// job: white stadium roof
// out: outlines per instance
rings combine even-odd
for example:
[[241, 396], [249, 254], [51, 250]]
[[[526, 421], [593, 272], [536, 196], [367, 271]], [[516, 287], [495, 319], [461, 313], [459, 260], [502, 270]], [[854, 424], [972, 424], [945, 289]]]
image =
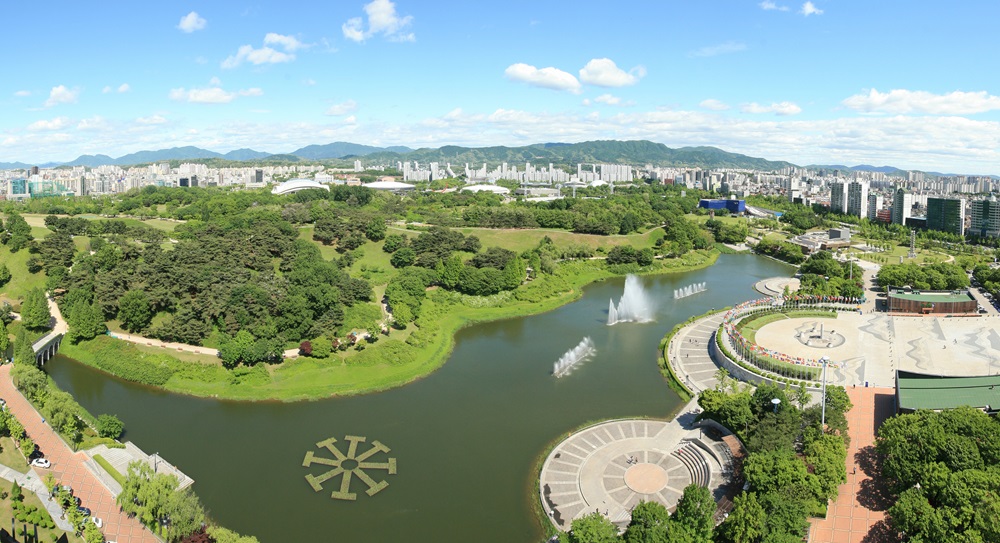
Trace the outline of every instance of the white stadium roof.
[[485, 191], [505, 195], [511, 193], [508, 188], [500, 186], [488, 184], [477, 184], [475, 185], [466, 186], [461, 189], [462, 191], [481, 192]]
[[330, 190], [328, 186], [310, 179], [297, 178], [283, 182], [272, 189], [272, 194], [280, 195], [289, 194], [303, 190], [312, 189], [324, 189], [328, 191]]
[[414, 189], [415, 185], [393, 181], [375, 181], [377, 182], [368, 183], [361, 186], [376, 190], [387, 190], [391, 191], [408, 190]]

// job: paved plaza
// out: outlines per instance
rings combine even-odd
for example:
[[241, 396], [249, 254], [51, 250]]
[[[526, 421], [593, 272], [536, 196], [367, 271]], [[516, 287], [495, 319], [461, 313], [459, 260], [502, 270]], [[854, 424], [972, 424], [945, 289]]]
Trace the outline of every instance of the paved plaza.
[[[1000, 318], [977, 316], [963, 317], [893, 316], [883, 313], [839, 312], [836, 319], [814, 318], [793, 318], [770, 323], [756, 333], [756, 342], [761, 346], [796, 356], [813, 358], [828, 357], [842, 368], [831, 369], [828, 375], [829, 382], [846, 386], [868, 386], [894, 387], [894, 371], [898, 369], [923, 373], [957, 376], [987, 375], [1000, 373]], [[802, 338], [818, 335], [820, 324], [826, 337], [841, 337], [844, 341], [821, 342], [812, 341], [807, 346]]]

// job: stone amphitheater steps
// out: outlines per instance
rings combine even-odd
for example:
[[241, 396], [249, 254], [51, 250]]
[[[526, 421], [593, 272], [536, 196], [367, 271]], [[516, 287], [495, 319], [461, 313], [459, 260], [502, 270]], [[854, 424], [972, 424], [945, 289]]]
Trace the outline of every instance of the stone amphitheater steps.
[[681, 460], [690, 473], [692, 482], [701, 486], [708, 487], [711, 479], [711, 471], [707, 462], [698, 450], [694, 445], [688, 444], [674, 451], [672, 454]]

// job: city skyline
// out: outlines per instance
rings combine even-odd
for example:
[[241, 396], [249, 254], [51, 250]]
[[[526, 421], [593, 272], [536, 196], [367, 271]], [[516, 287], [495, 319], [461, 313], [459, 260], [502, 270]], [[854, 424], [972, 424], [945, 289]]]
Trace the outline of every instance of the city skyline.
[[[191, 145], [222, 152], [243, 148], [282, 154], [309, 144], [347, 141], [376, 146], [404, 145], [411, 147], [522, 145], [550, 141], [567, 142], [646, 139], [674, 147], [709, 145], [733, 152], [799, 164], [893, 165], [897, 168], [970, 174], [1000, 174], [1000, 96], [994, 95], [998, 75], [987, 70], [991, 22], [1000, 6], [984, 1], [951, 6], [841, 2], [708, 2], [682, 6], [637, 2], [608, 13], [606, 4], [578, 3], [571, 8], [514, 2], [500, 7], [444, 2], [429, 6], [407, 0], [352, 3], [233, 4], [66, 5], [52, 13], [31, 5], [8, 6], [11, 24], [3, 59], [9, 75], [0, 86], [0, 162], [66, 162], [84, 154], [124, 155], [131, 152]], [[963, 39], [929, 39], [959, 33]]]

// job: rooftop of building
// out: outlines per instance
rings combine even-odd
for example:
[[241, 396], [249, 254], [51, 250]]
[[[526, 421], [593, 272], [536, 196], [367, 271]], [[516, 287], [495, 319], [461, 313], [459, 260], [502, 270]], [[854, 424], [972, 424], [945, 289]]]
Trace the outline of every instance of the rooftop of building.
[[896, 374], [896, 387], [898, 402], [898, 409], [908, 411], [920, 409], [939, 410], [967, 406], [982, 408], [989, 406], [991, 410], [1000, 407], [1000, 375], [964, 377], [952, 377], [917, 373], [899, 370]]

